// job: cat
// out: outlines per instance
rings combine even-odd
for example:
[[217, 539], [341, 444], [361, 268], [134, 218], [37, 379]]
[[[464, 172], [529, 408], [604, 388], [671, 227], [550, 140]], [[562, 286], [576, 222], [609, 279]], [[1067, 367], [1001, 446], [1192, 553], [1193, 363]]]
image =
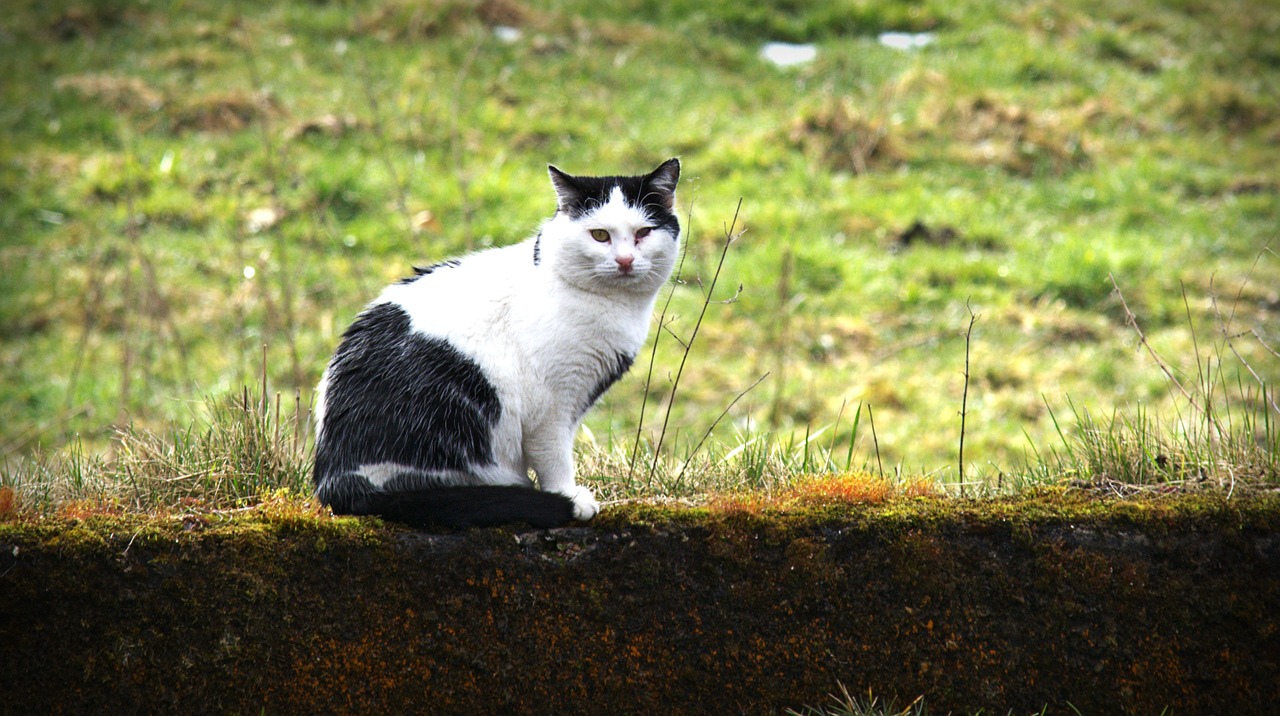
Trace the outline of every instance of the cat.
[[[681, 162], [673, 157], [645, 176], [572, 176], [549, 164], [548, 171], [556, 197], [556, 210], [535, 236], [517, 244], [485, 250], [430, 266], [385, 289], [347, 328], [317, 387], [315, 482], [316, 497], [336, 514], [374, 515], [413, 526], [461, 528], [523, 522], [542, 528], [593, 519], [601, 507], [589, 489], [575, 483], [574, 437], [587, 410], [628, 370], [646, 338], [657, 293], [669, 278], [677, 260], [680, 226], [673, 209]], [[536, 473], [539, 491], [528, 475]]]

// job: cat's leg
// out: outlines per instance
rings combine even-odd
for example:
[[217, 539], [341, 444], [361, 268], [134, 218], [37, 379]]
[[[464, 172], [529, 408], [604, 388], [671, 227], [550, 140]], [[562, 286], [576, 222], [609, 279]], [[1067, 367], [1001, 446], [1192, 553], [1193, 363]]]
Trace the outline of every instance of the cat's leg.
[[474, 465], [470, 468], [473, 475], [479, 479], [479, 484], [486, 485], [511, 486], [533, 489], [534, 485], [528, 474], [509, 466], [494, 464], [478, 466]]
[[537, 474], [541, 488], [546, 491], [564, 495], [573, 501], [573, 515], [576, 520], [589, 521], [600, 511], [600, 506], [589, 488], [576, 484], [573, 451], [573, 441], [576, 430], [576, 421], [567, 427], [547, 422], [525, 435], [525, 458]]
[[506, 413], [494, 427], [490, 437], [490, 453], [488, 463], [480, 465], [473, 464], [468, 467], [481, 485], [511, 486], [533, 489], [534, 484], [528, 473], [528, 463], [523, 451], [523, 432], [518, 418]]

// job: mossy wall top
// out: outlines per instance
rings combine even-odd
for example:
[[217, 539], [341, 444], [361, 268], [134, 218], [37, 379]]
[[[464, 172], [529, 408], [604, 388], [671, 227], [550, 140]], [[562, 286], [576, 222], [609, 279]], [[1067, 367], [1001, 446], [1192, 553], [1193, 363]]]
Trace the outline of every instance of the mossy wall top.
[[1023, 499], [985, 503], [911, 499], [873, 507], [771, 514], [625, 509], [590, 527], [550, 531], [494, 530], [435, 536], [354, 520], [242, 517], [223, 524], [199, 520], [11, 520], [0, 523], [0, 713], [681, 713], [771, 713], [825, 701], [838, 684], [905, 702], [923, 693], [934, 712], [1068, 711], [1068, 702], [1082, 713], [1266, 713], [1280, 698], [1280, 500], [1183, 498], [1107, 504]]

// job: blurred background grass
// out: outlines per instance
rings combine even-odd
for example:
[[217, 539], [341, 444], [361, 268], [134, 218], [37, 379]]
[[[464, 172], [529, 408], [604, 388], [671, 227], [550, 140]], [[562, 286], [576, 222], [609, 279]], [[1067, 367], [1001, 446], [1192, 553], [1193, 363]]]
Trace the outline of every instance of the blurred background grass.
[[[544, 165], [579, 173], [643, 172], [675, 154], [684, 160], [680, 199], [688, 249], [649, 386], [645, 435], [653, 436], [683, 348], [700, 307], [738, 198], [746, 231], [730, 250], [715, 296], [701, 329], [673, 407], [668, 450], [686, 453], [737, 395], [768, 373], [719, 423], [712, 439], [729, 450], [757, 436], [792, 448], [819, 430], [829, 451], [955, 480], [969, 306], [979, 316], [971, 337], [965, 463], [992, 476], [1036, 460], [1074, 428], [1063, 416], [1134, 411], [1178, 424], [1188, 406], [1129, 325], [1113, 280], [1167, 369], [1187, 385], [1208, 385], [1226, 409], [1269, 411], [1265, 392], [1280, 376], [1280, 176], [1280, 3], [1240, 0], [1011, 2], [686, 2], [554, 0], [341, 0], [287, 3], [15, 1], [0, 18], [0, 447], [6, 462], [65, 447], [109, 454], [120, 426], [160, 429], [206, 419], [211, 403], [260, 381], [264, 355], [269, 388], [304, 406], [345, 325], [385, 285], [425, 262], [526, 238], [555, 208]], [[630, 446], [646, 388], [643, 360], [588, 418], [590, 438], [604, 448]], [[778, 68], [759, 56], [766, 41], [814, 43], [815, 60]], [[930, 33], [931, 43], [905, 52], [878, 41], [883, 31]], [[876, 435], [847, 431], [856, 407], [873, 406]], [[1275, 438], [1258, 420], [1248, 429]]]

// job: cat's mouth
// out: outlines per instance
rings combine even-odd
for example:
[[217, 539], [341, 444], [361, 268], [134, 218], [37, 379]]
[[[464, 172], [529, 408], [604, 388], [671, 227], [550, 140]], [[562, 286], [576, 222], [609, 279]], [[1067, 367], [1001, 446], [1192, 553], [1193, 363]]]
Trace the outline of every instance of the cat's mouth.
[[600, 266], [599, 269], [603, 274], [616, 278], [628, 279], [643, 275], [644, 271], [637, 266], [630, 264], [625, 265], [617, 264], [613, 264], [609, 266]]

